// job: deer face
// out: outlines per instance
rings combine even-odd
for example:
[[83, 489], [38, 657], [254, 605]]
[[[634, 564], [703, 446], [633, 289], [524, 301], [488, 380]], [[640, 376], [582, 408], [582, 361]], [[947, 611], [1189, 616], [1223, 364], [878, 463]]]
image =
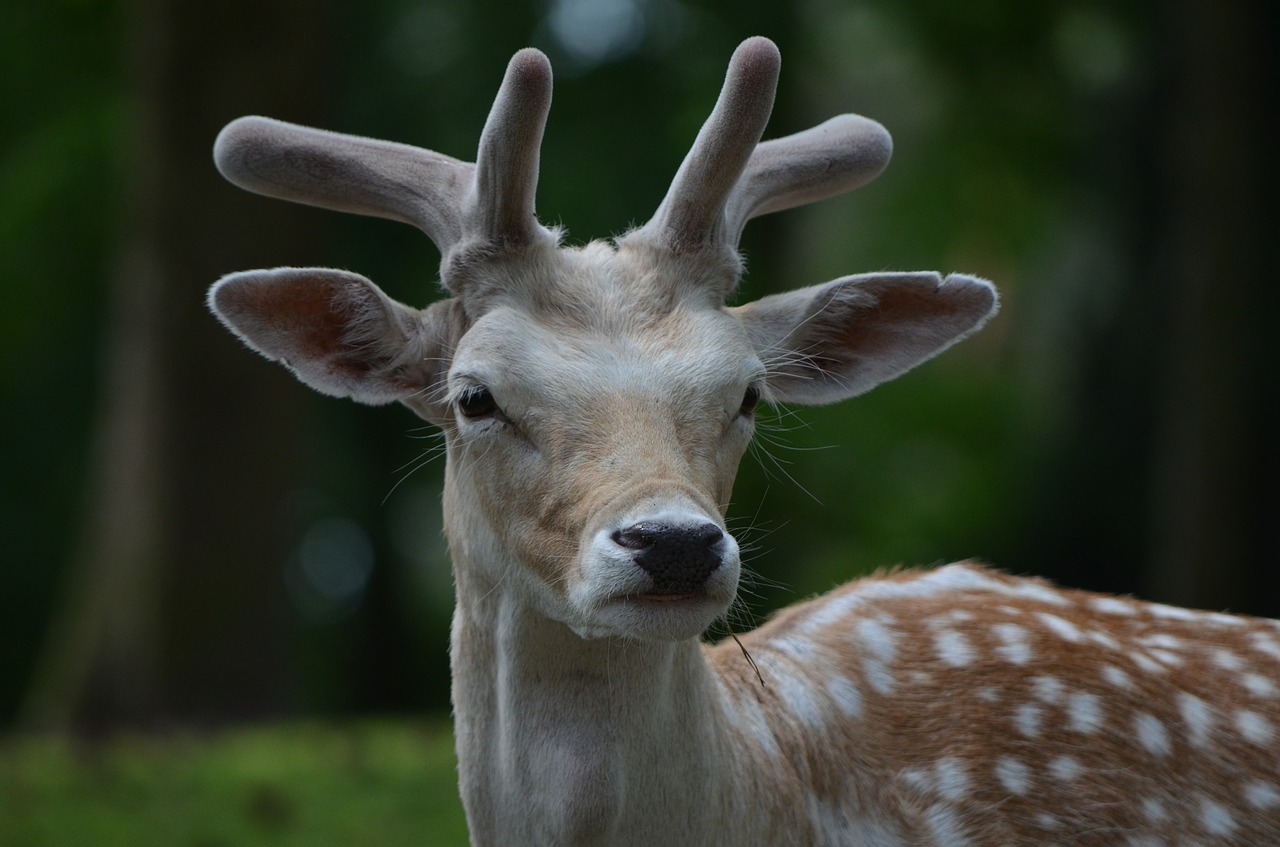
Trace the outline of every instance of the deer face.
[[215, 159], [229, 179], [265, 194], [416, 223], [442, 248], [442, 285], [455, 296], [419, 311], [392, 301], [364, 277], [334, 270], [284, 269], [233, 274], [214, 285], [209, 305], [233, 332], [322, 392], [372, 403], [400, 401], [445, 430], [448, 449], [445, 516], [460, 583], [519, 585], [520, 595], [583, 635], [667, 639], [694, 637], [733, 602], [739, 572], [738, 547], [723, 525], [734, 476], [752, 435], [757, 401], [823, 403], [854, 396], [905, 371], [975, 330], [996, 310], [994, 289], [978, 279], [929, 273], [893, 273], [846, 277], [734, 308], [723, 305], [738, 278], [737, 237], [748, 218], [854, 188], [875, 176], [887, 161], [890, 144], [882, 127], [861, 117], [841, 116], [803, 133], [758, 144], [771, 107], [778, 68], [777, 50], [765, 39], [750, 39], [735, 52], [720, 99], [651, 222], [615, 241], [569, 249], [532, 214], [539, 144], [550, 101], [550, 68], [542, 54], [523, 50], [513, 59], [484, 132], [475, 166], [424, 150], [250, 118], [229, 125], [215, 147]]
[[[679, 298], [635, 249], [597, 244], [582, 250], [558, 250], [549, 257], [535, 297], [519, 282], [505, 286], [464, 334], [453, 353], [439, 410], [433, 415], [447, 433], [450, 469], [450, 538], [488, 537], [497, 548], [476, 562], [505, 568], [487, 579], [522, 579], [547, 615], [568, 623], [581, 634], [677, 638], [695, 636], [732, 603], [739, 577], [738, 547], [723, 525], [737, 466], [753, 434], [755, 405], [765, 387], [765, 369], [740, 321], [694, 288]], [[554, 279], [555, 297], [546, 299], [547, 279]]]

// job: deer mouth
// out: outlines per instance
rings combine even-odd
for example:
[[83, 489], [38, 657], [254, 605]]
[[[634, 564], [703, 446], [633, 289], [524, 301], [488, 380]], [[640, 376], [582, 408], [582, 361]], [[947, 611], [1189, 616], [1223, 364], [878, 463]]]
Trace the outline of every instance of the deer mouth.
[[674, 592], [652, 591], [625, 596], [622, 599], [645, 605], [660, 605], [660, 606], [689, 604], [707, 600], [709, 596], [703, 591], [690, 591]]

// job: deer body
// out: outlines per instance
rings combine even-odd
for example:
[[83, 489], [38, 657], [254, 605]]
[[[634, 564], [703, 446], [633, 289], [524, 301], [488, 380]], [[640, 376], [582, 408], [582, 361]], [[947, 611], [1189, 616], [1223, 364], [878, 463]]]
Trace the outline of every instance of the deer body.
[[372, 403], [401, 402], [444, 431], [447, 454], [444, 509], [457, 590], [451, 649], [460, 785], [474, 844], [788, 844], [947, 847], [1023, 844], [1280, 844], [1280, 628], [1271, 623], [1065, 591], [964, 564], [861, 581], [787, 610], [742, 640], [760, 676], [734, 644], [703, 647], [698, 636], [735, 601], [741, 562], [724, 520], [738, 464], [752, 436], [757, 402], [833, 403], [891, 379], [978, 329], [996, 310], [994, 288], [970, 276], [899, 272], [851, 276], [732, 307], [724, 305], [741, 271], [736, 242], [748, 218], [840, 193], [872, 179], [887, 162], [891, 142], [881, 126], [846, 115], [799, 134], [760, 143], [779, 71], [776, 47], [753, 38], [736, 51], [720, 98], [652, 221], [612, 242], [568, 248], [533, 215], [540, 139], [550, 103], [550, 64], [534, 50], [512, 59], [472, 165], [431, 151], [247, 117], [226, 127], [214, 150], [220, 170], [237, 184], [268, 195], [414, 223], [442, 249], [441, 282], [452, 296], [420, 310], [394, 302], [368, 280], [345, 271], [288, 268], [228, 275], [211, 290], [211, 308], [240, 338], [320, 391]]

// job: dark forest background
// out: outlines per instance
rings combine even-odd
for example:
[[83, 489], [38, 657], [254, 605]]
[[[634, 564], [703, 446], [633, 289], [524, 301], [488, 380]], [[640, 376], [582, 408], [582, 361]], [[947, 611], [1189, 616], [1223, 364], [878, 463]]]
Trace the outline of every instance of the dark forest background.
[[749, 601], [758, 620], [772, 608], [881, 566], [980, 557], [1009, 571], [1194, 606], [1280, 616], [1278, 554], [1280, 298], [1264, 255], [1280, 235], [1275, 207], [1276, 7], [1265, 2], [833, 0], [748, 4], [735, 0], [373, 0], [361, 3], [241, 0], [7, 0], [0, 30], [0, 441], [0, 727], [82, 731], [201, 726], [300, 716], [446, 713], [450, 575], [437, 512], [442, 467], [433, 433], [402, 408], [369, 409], [311, 394], [281, 369], [245, 351], [204, 310], [206, 287], [225, 272], [278, 265], [329, 265], [362, 271], [399, 299], [421, 305], [437, 295], [434, 247], [414, 229], [255, 198], [221, 181], [210, 162], [212, 139], [229, 119], [253, 113], [426, 146], [469, 160], [509, 54], [529, 44], [549, 52], [558, 78], [543, 154], [539, 212], [580, 240], [616, 234], [650, 216], [717, 93], [731, 49], [749, 34], [778, 42], [785, 65], [769, 137], [797, 131], [846, 110], [880, 119], [895, 136], [895, 160], [881, 179], [852, 195], [752, 222], [743, 243], [750, 269], [741, 298], [873, 269], [953, 269], [992, 278], [1002, 291], [1003, 312], [982, 334], [896, 382], [841, 407], [778, 410], [743, 466], [730, 519], [751, 549]]

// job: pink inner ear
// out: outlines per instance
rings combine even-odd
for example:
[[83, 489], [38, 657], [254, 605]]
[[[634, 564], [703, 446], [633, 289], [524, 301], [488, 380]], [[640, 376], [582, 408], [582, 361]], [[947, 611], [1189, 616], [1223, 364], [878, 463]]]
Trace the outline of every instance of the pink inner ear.
[[904, 349], [932, 350], [970, 329], [975, 322], [975, 309], [984, 312], [988, 307], [989, 296], [985, 290], [958, 285], [944, 285], [938, 288], [915, 285], [874, 286], [875, 305], [859, 303], [851, 312], [853, 318], [837, 321], [839, 348], [859, 357], [877, 357], [891, 352], [900, 355]]
[[289, 339], [291, 359], [297, 357], [309, 360], [327, 359], [350, 350], [352, 345], [345, 340], [349, 330], [350, 292], [342, 284], [318, 275], [288, 274], [224, 287], [219, 296], [220, 306], [229, 314], [251, 318], [279, 339]]

